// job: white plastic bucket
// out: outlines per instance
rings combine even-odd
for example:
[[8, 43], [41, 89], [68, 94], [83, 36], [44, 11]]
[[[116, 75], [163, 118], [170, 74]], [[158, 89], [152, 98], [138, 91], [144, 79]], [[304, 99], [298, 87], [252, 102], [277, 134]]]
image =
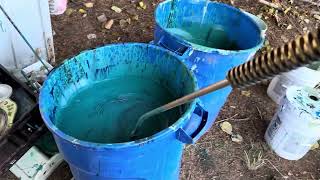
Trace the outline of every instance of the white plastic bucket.
[[69, 0], [49, 0], [49, 4], [50, 14], [55, 15], [59, 15], [64, 13], [67, 8], [67, 1]]
[[300, 86], [315, 87], [320, 81], [320, 71], [314, 70], [306, 67], [302, 67], [297, 69], [281, 75], [276, 76], [271, 82], [268, 88], [267, 92], [269, 96], [272, 100], [278, 104], [280, 104], [281, 99], [282, 99], [285, 94], [286, 90], [289, 86]]
[[267, 130], [265, 134], [265, 138], [272, 150], [274, 150], [276, 154], [283, 158], [290, 160], [297, 160], [301, 158], [310, 150], [311, 146], [317, 142], [320, 138], [320, 91], [307, 87], [302, 87], [292, 86], [287, 89], [286, 95], [281, 102], [278, 111], [269, 125]]

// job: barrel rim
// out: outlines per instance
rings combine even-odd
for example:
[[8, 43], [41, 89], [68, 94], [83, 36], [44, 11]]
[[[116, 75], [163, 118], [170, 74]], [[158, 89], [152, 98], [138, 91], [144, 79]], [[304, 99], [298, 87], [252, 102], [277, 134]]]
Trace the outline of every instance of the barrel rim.
[[[196, 107], [196, 102], [197, 104], [198, 99], [193, 100], [190, 104], [186, 111], [174, 124], [167, 128], [149, 137], [133, 141], [120, 143], [107, 143], [105, 144], [101, 143], [97, 143], [86, 141], [80, 140], [71, 136], [66, 134], [57, 128], [51, 120], [47, 119], [43, 111], [43, 107], [45, 99], [43, 97], [42, 91], [40, 91], [39, 98], [39, 105], [40, 113], [44, 122], [48, 128], [54, 135], [58, 136], [61, 140], [66, 141], [79, 147], [88, 148], [95, 150], [111, 149], [115, 149], [130, 148], [139, 146], [150, 143], [156, 140], [162, 139], [163, 138], [170, 133], [176, 132], [179, 128], [183, 126], [185, 119], [190, 119], [191, 115]], [[114, 43], [116, 44], [111, 44], [95, 48], [90, 50], [86, 50], [74, 56], [63, 61], [56, 69], [60, 68], [62, 64], [63, 64], [74, 59], [74, 57], [78, 56], [82, 54], [97, 50], [97, 49], [102, 48], [117, 46], [147, 46], [147, 48], [154, 48], [175, 57], [178, 62], [187, 69], [187, 73], [191, 78], [193, 80], [194, 90], [198, 90], [197, 80], [195, 76], [182, 61], [181, 57], [170, 51], [158, 46], [150, 44], [140, 43]], [[54, 71], [48, 75], [47, 79], [49, 79], [54, 73]], [[43, 87], [46, 87], [46, 82], [44, 82]]]
[[[197, 48], [195, 48], [187, 41], [180, 37], [174, 35], [169, 32], [162, 26], [160, 24], [157, 17], [157, 13], [160, 11], [160, 7], [167, 3], [170, 3], [174, 0], [166, 0], [166, 1], [159, 3], [156, 8], [154, 12], [155, 22], [156, 26], [160, 27], [164, 32], [168, 34], [172, 37], [178, 42], [185, 46], [192, 48], [192, 50], [202, 52], [218, 52], [222, 54], [227, 55], [241, 53], [248, 53], [259, 50], [263, 45], [264, 43], [264, 39], [260, 32], [260, 42], [256, 45], [250, 48], [241, 50], [227, 50], [215, 48], [207, 48], [211, 50], [205, 51], [201, 50]], [[217, 5], [226, 7], [233, 11], [240, 12], [238, 13], [243, 14], [244, 18], [247, 18], [252, 24], [254, 26], [261, 32], [261, 31], [258, 25], [247, 15], [239, 9], [236, 8], [227, 4], [218, 2], [213, 2], [211, 1], [208, 3], [213, 4], [217, 4]]]

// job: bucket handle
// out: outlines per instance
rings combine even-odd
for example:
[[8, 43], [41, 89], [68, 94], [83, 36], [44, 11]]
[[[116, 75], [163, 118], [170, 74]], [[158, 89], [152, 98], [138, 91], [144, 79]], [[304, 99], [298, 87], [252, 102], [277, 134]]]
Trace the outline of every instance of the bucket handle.
[[199, 125], [196, 128], [193, 132], [188, 132], [191, 131], [183, 128], [179, 128], [176, 132], [176, 138], [180, 141], [187, 144], [194, 144], [203, 134], [204, 128], [206, 125], [208, 121], [208, 112], [202, 108], [198, 103], [197, 106], [194, 111], [189, 121], [191, 121], [191, 128], [193, 131], [195, 125], [192, 124], [197, 124], [199, 123], [195, 123], [200, 121]]
[[157, 45], [166, 49], [182, 57], [183, 58], [189, 57], [193, 52], [193, 49], [191, 47], [183, 46], [176, 49], [175, 50], [167, 46], [164, 39], [165, 39], [165, 36], [162, 36], [158, 42], [156, 43]]

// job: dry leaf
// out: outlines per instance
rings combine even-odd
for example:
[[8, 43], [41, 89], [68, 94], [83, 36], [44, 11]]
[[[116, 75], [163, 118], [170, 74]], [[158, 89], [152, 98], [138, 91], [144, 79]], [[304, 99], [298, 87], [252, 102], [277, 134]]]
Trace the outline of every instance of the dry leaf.
[[67, 8], [67, 10], [65, 12], [67, 16], [69, 16], [76, 11], [77, 10], [75, 10], [71, 8]]
[[81, 8], [77, 11], [82, 14], [86, 14], [86, 10], [85, 10]]
[[243, 95], [247, 97], [250, 97], [251, 95], [251, 91], [247, 90], [249, 91], [241, 91], [241, 95]]
[[287, 8], [284, 12], [286, 15], [292, 8], [293, 7], [288, 7], [290, 8]]
[[230, 135], [232, 135], [232, 125], [228, 122], [226, 121], [219, 124], [219, 125], [221, 129], [221, 130]]
[[142, 9], [146, 9], [147, 8], [146, 4], [142, 1], [141, 2], [140, 0], [139, 5]]
[[94, 4], [93, 2], [86, 2], [88, 3], [84, 3], [84, 6], [87, 8], [91, 8], [95, 5]]
[[104, 28], [109, 30], [109, 28], [110, 30], [112, 26], [114, 22], [114, 21], [115, 20], [111, 19], [109, 21], [104, 24]]
[[122, 11], [122, 9], [116, 6], [112, 6], [111, 9], [117, 13], [121, 13]]

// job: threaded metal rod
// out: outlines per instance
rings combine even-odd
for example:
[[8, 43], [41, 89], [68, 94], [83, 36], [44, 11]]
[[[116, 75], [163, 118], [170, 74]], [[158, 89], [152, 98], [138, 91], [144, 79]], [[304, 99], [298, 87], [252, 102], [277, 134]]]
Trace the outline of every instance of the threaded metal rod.
[[227, 78], [231, 85], [235, 88], [240, 87], [238, 88], [249, 86], [258, 83], [263, 80], [272, 78], [274, 76], [297, 68], [311, 63], [320, 59], [320, 29], [318, 29], [314, 32], [310, 32], [304, 35], [299, 37], [292, 41], [280, 47], [274, 49], [261, 55], [256, 57], [252, 60], [232, 69], [228, 73]]

